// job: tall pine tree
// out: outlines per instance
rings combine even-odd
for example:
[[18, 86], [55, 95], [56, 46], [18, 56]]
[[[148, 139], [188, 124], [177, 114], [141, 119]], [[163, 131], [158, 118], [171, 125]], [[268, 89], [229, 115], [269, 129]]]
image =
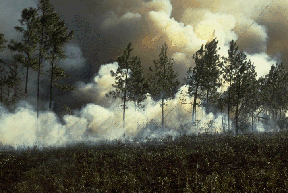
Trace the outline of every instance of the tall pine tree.
[[242, 107], [250, 98], [249, 93], [253, 87], [256, 83], [256, 79], [257, 73], [255, 72], [255, 68], [251, 61], [247, 61], [247, 57], [242, 51], [238, 51], [238, 47], [237, 47], [235, 42], [232, 40], [230, 43], [230, 47], [228, 51], [228, 60], [227, 58], [228, 65], [225, 67], [223, 76], [225, 81], [229, 83], [228, 94], [228, 117], [229, 119], [230, 106], [232, 105], [232, 101], [234, 102], [233, 105], [235, 105], [235, 121], [236, 133], [239, 134], [239, 119]]
[[[1, 57], [0, 60], [0, 91], [1, 89], [0, 98], [0, 102], [4, 103], [3, 102], [3, 89], [5, 85], [5, 79], [6, 77], [4, 76], [5, 70], [5, 62]], [[0, 33], [0, 52], [4, 51], [6, 48], [5, 43], [6, 45], [7, 41], [6, 39], [5, 41], [4, 34]]]
[[[8, 105], [9, 105], [11, 110], [14, 111], [16, 107], [16, 103], [21, 99], [21, 97], [25, 95], [22, 91], [21, 85], [23, 78], [23, 73], [22, 75], [23, 68], [21, 67], [23, 67], [19, 61], [23, 60], [22, 59], [22, 55], [20, 54], [16, 54], [14, 55], [13, 56], [13, 60], [11, 64], [8, 68], [7, 86], [8, 92]], [[10, 88], [12, 92], [12, 95], [10, 99]]]
[[189, 96], [194, 98], [192, 108], [192, 121], [193, 123], [196, 119], [196, 107], [200, 105], [200, 104], [197, 103], [197, 99], [201, 98], [201, 97], [203, 93], [201, 89], [203, 87], [204, 83], [204, 77], [203, 79], [204, 73], [204, 54], [205, 56], [204, 46], [202, 45], [200, 49], [193, 55], [193, 59], [195, 60], [195, 64], [197, 64], [192, 68], [191, 66], [187, 72], [187, 77], [186, 75], [185, 80], [188, 85], [188, 92]]
[[155, 70], [152, 69], [150, 65], [149, 70], [149, 71], [154, 73], [150, 76], [151, 95], [153, 99], [161, 99], [162, 103], [159, 107], [162, 107], [162, 128], [164, 128], [164, 99], [168, 100], [175, 97], [173, 96], [176, 94], [178, 85], [180, 84], [177, 79], [177, 74], [174, 70], [173, 68], [174, 62], [173, 58], [168, 58], [168, 45], [165, 43], [162, 47], [159, 55], [159, 59], [155, 60], [153, 60], [153, 62], [155, 66]]
[[[58, 17], [59, 18], [57, 14], [54, 10], [54, 9], [53, 5], [48, 1], [50, 0], [40, 0], [39, 4], [38, 5], [38, 12], [40, 12], [39, 16], [36, 21], [37, 30], [37, 34], [39, 39], [38, 48], [39, 52], [38, 59], [38, 64], [37, 71], [38, 69], [37, 92], [37, 118], [38, 118], [40, 94], [40, 76], [42, 65], [42, 64], [45, 60], [49, 62], [49, 60], [55, 62], [55, 57], [63, 56], [62, 55], [62, 53], [59, 48], [61, 48], [61, 47], [66, 40], [66, 37], [62, 29], [63, 29], [63, 25], [59, 23], [56, 24], [55, 21]], [[58, 35], [60, 36], [55, 36], [55, 31], [59, 30], [60, 28], [61, 34]], [[61, 75], [63, 71], [59, 70], [59, 67], [58, 70], [59, 71]], [[53, 45], [57, 45], [54, 50]], [[53, 40], [52, 35], [53, 34], [55, 38]], [[53, 58], [53, 53], [55, 54], [54, 57], [54, 61]], [[52, 72], [53, 74], [54, 68]], [[53, 81], [53, 77], [52, 75], [52, 79]], [[65, 38], [62, 37], [65, 36]]]
[[226, 64], [223, 69], [223, 75], [224, 83], [227, 83], [228, 85], [228, 91], [227, 89], [228, 95], [227, 107], [228, 121], [228, 131], [230, 131], [230, 121], [231, 103], [231, 90], [230, 88], [237, 73], [237, 70], [235, 69], [235, 65], [232, 61], [238, 51], [238, 46], [236, 46], [236, 43], [233, 39], [230, 43], [230, 46], [228, 52], [228, 58], [223, 58], [225, 59], [224, 63]]
[[122, 99], [124, 103], [123, 106], [123, 128], [125, 128], [125, 117], [126, 103], [129, 98], [127, 97], [128, 93], [128, 83], [129, 85], [128, 76], [128, 70], [131, 69], [131, 61], [130, 57], [132, 49], [132, 43], [130, 42], [124, 51], [123, 55], [119, 56], [118, 59], [118, 66], [116, 73], [114, 73], [111, 69], [111, 76], [115, 77], [115, 84], [112, 84], [113, 87], [117, 89], [110, 92], [106, 94], [106, 97], [110, 97], [111, 96], [114, 98], [118, 98], [118, 97]]
[[217, 89], [222, 85], [222, 81], [220, 77], [221, 73], [222, 66], [222, 62], [220, 61], [220, 57], [217, 53], [218, 48], [217, 47], [218, 41], [216, 41], [216, 38], [209, 42], [205, 45], [204, 55], [201, 59], [202, 71], [202, 77], [201, 75], [202, 83], [202, 91], [206, 92], [206, 93], [202, 99], [203, 100], [205, 101], [206, 110], [210, 111], [209, 110], [209, 104], [212, 103], [216, 103], [218, 94], [217, 93]]
[[39, 114], [39, 110], [40, 90], [40, 75], [42, 66], [42, 62], [43, 64], [45, 58], [47, 58], [47, 53], [50, 47], [49, 42], [48, 43], [49, 38], [48, 33], [49, 35], [49, 30], [50, 20], [55, 16], [52, 5], [49, 2], [49, 0], [40, 0], [39, 4], [38, 5], [38, 12], [40, 12], [39, 16], [37, 19], [36, 23], [35, 23], [37, 27], [37, 33], [39, 40], [38, 48], [39, 52], [38, 59], [38, 64], [37, 68], [38, 72], [37, 81], [37, 120], [38, 118]]
[[51, 16], [50, 22], [48, 28], [49, 42], [48, 42], [51, 49], [50, 49], [48, 57], [46, 58], [50, 63], [51, 67], [50, 72], [50, 98], [49, 109], [51, 110], [53, 95], [52, 96], [53, 86], [57, 87], [61, 90], [74, 90], [75, 88], [71, 85], [61, 85], [56, 82], [54, 82], [63, 78], [68, 78], [69, 76], [70, 75], [65, 75], [64, 69], [59, 66], [56, 65], [57, 61], [58, 61], [67, 57], [62, 49], [63, 45], [73, 38], [73, 36], [74, 32], [72, 31], [67, 34], [67, 28], [64, 21], [59, 19], [60, 18], [56, 12], [54, 12], [52, 18]]
[[269, 113], [270, 120], [275, 123], [279, 121], [285, 117], [285, 114], [288, 107], [288, 75], [284, 68], [283, 64], [278, 64], [271, 66], [271, 68], [268, 74], [261, 78], [261, 98], [263, 108], [266, 112], [270, 112]]
[[[26, 97], [28, 93], [28, 74], [29, 68], [33, 68], [35, 70], [37, 67], [37, 59], [35, 56], [37, 49], [37, 44], [39, 41], [39, 36], [38, 38], [36, 27], [37, 29], [36, 21], [37, 15], [38, 17], [37, 9], [32, 8], [30, 7], [29, 9], [25, 8], [22, 12], [22, 16], [21, 14], [22, 19], [20, 20], [19, 21], [23, 27], [16, 26], [15, 29], [22, 34], [22, 42], [17, 42], [12, 39], [9, 44], [8, 47], [9, 47], [11, 51], [15, 52], [16, 51], [24, 55], [19, 55], [19, 57], [18, 62], [22, 63], [26, 68], [26, 72], [25, 93]], [[25, 27], [26, 29], [23, 28]]]

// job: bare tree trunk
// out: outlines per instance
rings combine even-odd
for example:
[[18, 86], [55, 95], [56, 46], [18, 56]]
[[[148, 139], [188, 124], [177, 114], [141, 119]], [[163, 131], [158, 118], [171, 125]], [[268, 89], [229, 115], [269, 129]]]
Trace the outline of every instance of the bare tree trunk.
[[125, 116], [126, 102], [126, 97], [127, 83], [127, 77], [128, 69], [126, 69], [126, 74], [125, 83], [124, 98], [123, 114], [123, 130], [125, 127]]
[[27, 86], [28, 82], [28, 71], [29, 67], [27, 66], [26, 74], [26, 78], [25, 89], [25, 97], [27, 97], [28, 90]]
[[252, 133], [253, 131], [253, 118], [254, 112], [252, 112]]
[[125, 116], [126, 102], [126, 89], [124, 92], [124, 99], [123, 112], [123, 130], [125, 127]]
[[[43, 45], [44, 31], [44, 27], [42, 24], [41, 39], [39, 53], [38, 71], [37, 86], [37, 120], [38, 122], [39, 112], [39, 106], [40, 90], [40, 79], [41, 65], [42, 55], [41, 46]], [[45, 14], [44, 15], [44, 10], [43, 13], [42, 17], [44, 18]]]
[[51, 110], [52, 104], [52, 95], [53, 85], [53, 81], [54, 67], [54, 54], [53, 52], [51, 67], [51, 73], [50, 88], [50, 99], [49, 110]]
[[223, 106], [221, 104], [221, 109], [222, 123], [223, 133], [225, 133], [224, 121], [223, 114]]
[[239, 81], [238, 86], [237, 98], [236, 107], [236, 118], [235, 116], [236, 122], [236, 134], [238, 134], [239, 130], [238, 120], [239, 118], [239, 105], [240, 91], [240, 80], [237, 81]]
[[196, 103], [198, 95], [198, 85], [196, 85], [196, 91], [194, 97], [193, 105], [192, 114], [192, 118], [195, 122], [196, 120]]
[[[230, 131], [230, 91], [228, 87], [228, 131]], [[228, 85], [231, 85], [231, 77], [230, 80], [230, 84]]]
[[164, 127], [164, 99], [162, 96], [162, 130]]
[[3, 88], [2, 79], [1, 82], [1, 101], [3, 104]]

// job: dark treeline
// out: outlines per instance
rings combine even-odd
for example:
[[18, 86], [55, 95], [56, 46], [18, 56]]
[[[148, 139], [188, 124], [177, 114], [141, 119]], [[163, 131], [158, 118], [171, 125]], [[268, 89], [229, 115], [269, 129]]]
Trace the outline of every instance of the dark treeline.
[[[216, 47], [219, 42], [215, 39], [201, 47], [192, 57], [196, 64], [187, 69], [184, 79], [189, 88], [186, 94], [193, 98], [192, 111], [192, 122], [196, 121], [197, 107], [204, 106], [207, 113], [226, 113], [228, 117], [228, 128], [223, 127], [223, 131], [229, 131], [233, 130], [237, 133], [254, 129], [256, 120], [260, 120], [268, 127], [279, 127], [282, 131], [287, 124], [286, 114], [288, 102], [288, 76], [281, 63], [271, 67], [269, 74], [257, 79], [254, 65], [246, 56], [243, 51], [239, 51], [235, 41], [231, 40], [227, 58], [222, 57], [216, 52], [221, 48]], [[48, 72], [50, 83], [50, 102], [49, 109], [52, 110], [53, 92], [54, 87], [64, 91], [74, 90], [73, 85], [59, 84], [59, 80], [69, 77], [61, 67], [56, 64], [60, 60], [66, 58], [63, 48], [64, 44], [70, 41], [73, 37], [73, 31], [67, 33], [67, 28], [64, 21], [58, 16], [49, 0], [40, 0], [37, 9], [31, 7], [23, 10], [20, 21], [21, 27], [16, 25], [15, 29], [23, 39], [19, 42], [11, 40], [7, 47], [4, 35], [0, 33], [0, 52], [8, 48], [11, 52], [13, 60], [9, 63], [0, 58], [0, 102], [13, 112], [17, 101], [28, 96], [29, 68], [38, 73], [37, 90], [37, 118], [40, 93], [40, 75], [45, 73], [42, 70], [45, 61], [51, 66]], [[128, 101], [133, 101], [135, 105], [135, 111], [144, 108], [143, 102], [149, 93], [154, 100], [161, 100], [162, 116], [162, 128], [165, 124], [164, 115], [165, 100], [173, 99], [181, 85], [177, 79], [178, 75], [173, 69], [174, 59], [168, 57], [168, 46], [166, 42], [162, 47], [158, 59], [153, 60], [154, 68], [149, 67], [150, 75], [148, 79], [144, 78], [143, 71], [140, 58], [136, 56], [131, 58], [132, 44], [129, 43], [123, 54], [117, 58], [118, 66], [117, 72], [111, 71], [111, 76], [115, 77], [115, 84], [111, 85], [116, 88], [105, 95], [108, 97], [121, 98], [123, 102], [123, 127], [125, 127], [125, 111]], [[220, 93], [220, 87], [227, 87], [226, 91]], [[25, 89], [21, 88], [21, 83], [25, 80]], [[66, 110], [71, 113], [70, 109], [65, 105]]]
[[[217, 47], [218, 41], [215, 39], [203, 46], [191, 57], [195, 60], [195, 65], [190, 67], [184, 77], [185, 83], [188, 87], [188, 92], [184, 94], [194, 98], [192, 105], [192, 122], [196, 122], [196, 109], [201, 106], [205, 107], [206, 113], [213, 112], [216, 116], [219, 112], [228, 114], [228, 131], [243, 132], [254, 131], [256, 121], [262, 121], [266, 130], [276, 130], [277, 126], [282, 131], [287, 124], [286, 111], [287, 111], [288, 87], [288, 75], [281, 64], [272, 65], [270, 73], [258, 79], [254, 64], [247, 57], [243, 51], [239, 51], [235, 41], [231, 40], [227, 58], [218, 56], [217, 52], [220, 48]], [[141, 104], [146, 98], [148, 92], [154, 100], [161, 100], [162, 114], [162, 127], [164, 127], [165, 122], [164, 108], [165, 104], [164, 100], [173, 99], [180, 86], [175, 72], [173, 68], [174, 60], [167, 55], [168, 47], [166, 43], [162, 46], [158, 59], [153, 61], [155, 68], [149, 67], [150, 75], [149, 79], [144, 79], [140, 58], [136, 56], [130, 59], [130, 55], [132, 50], [132, 46], [130, 42], [122, 55], [118, 59], [119, 66], [116, 73], [111, 70], [111, 75], [115, 77], [114, 90], [107, 93], [107, 97], [111, 96], [115, 98], [121, 97], [124, 102], [123, 107], [123, 128], [125, 124], [125, 109], [127, 109], [126, 101], [133, 101], [138, 108], [145, 107]], [[218, 88], [228, 88], [224, 92]], [[227, 131], [223, 125], [223, 132]]]

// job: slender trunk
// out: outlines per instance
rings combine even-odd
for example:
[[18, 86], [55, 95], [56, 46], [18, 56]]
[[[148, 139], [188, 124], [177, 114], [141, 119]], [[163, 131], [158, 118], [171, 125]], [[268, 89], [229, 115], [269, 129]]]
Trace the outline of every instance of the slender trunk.
[[224, 121], [223, 114], [223, 106], [221, 106], [221, 110], [222, 122], [223, 133], [225, 133]]
[[135, 109], [135, 113], [136, 111], [136, 100], [134, 103]]
[[[27, 97], [28, 90], [27, 86], [28, 82], [28, 71], [29, 67], [27, 66], [26, 74], [26, 78], [25, 89], [25, 97]], [[28, 59], [28, 61], [29, 61], [29, 60]]]
[[236, 106], [236, 112], [235, 119], [236, 125], [235, 123], [236, 127], [236, 134], [238, 134], [238, 116], [239, 118], [238, 111], [238, 100]]
[[1, 85], [1, 103], [3, 103], [3, 85]]
[[51, 67], [51, 73], [50, 88], [50, 99], [49, 110], [51, 110], [52, 104], [52, 97], [53, 85], [53, 81], [54, 67], [54, 54], [53, 52]]
[[228, 131], [230, 131], [230, 90], [228, 90]]
[[280, 114], [279, 118], [281, 122], [280, 125], [280, 129], [282, 132], [283, 128], [283, 125], [284, 127], [281, 115], [281, 107], [280, 109]]
[[3, 81], [2, 72], [1, 75], [1, 103], [3, 103]]
[[38, 80], [37, 85], [37, 120], [39, 116], [39, 101], [40, 91], [39, 93], [40, 89], [40, 69], [41, 59], [42, 55], [40, 53], [39, 60], [38, 71], [38, 75], [37, 82]]
[[[162, 95], [162, 129], [164, 129], [164, 97], [166, 96]], [[163, 83], [162, 92], [165, 91], [165, 80]], [[165, 74], [166, 70], [166, 68], [165, 70], [166, 64], [164, 64], [164, 77], [165, 79]]]
[[[42, 22], [41, 37], [39, 53], [38, 69], [37, 85], [37, 120], [38, 122], [39, 112], [39, 105], [40, 89], [40, 79], [41, 65], [42, 55], [41, 46], [43, 46], [43, 52], [44, 50], [43, 40], [44, 36], [44, 27]], [[44, 12], [43, 10], [42, 20], [45, 16]]]
[[194, 95], [194, 99], [192, 113], [192, 117], [193, 121], [196, 121], [196, 103], [198, 95], [198, 85], [196, 85], [196, 90]]
[[8, 85], [7, 87], [8, 96], [7, 101], [7, 106], [9, 106], [10, 102], [10, 89]]
[[236, 134], [238, 134], [239, 130], [238, 122], [239, 114], [239, 105], [240, 91], [240, 80], [237, 81], [239, 81], [238, 84], [237, 100], [236, 105], [236, 118], [235, 116], [236, 120]]
[[125, 116], [126, 102], [126, 96], [127, 92], [126, 94], [127, 84], [127, 77], [128, 69], [127, 67], [126, 72], [125, 84], [124, 95], [124, 99], [123, 114], [123, 130], [125, 127]]
[[206, 98], [206, 109], [205, 109], [208, 115], [209, 111], [209, 109], [208, 105], [209, 107], [208, 102], [208, 97], [209, 89], [207, 89]]
[[252, 133], [253, 131], [253, 118], [254, 112], [252, 112]]
[[164, 129], [164, 99], [162, 96], [162, 129]]
[[124, 95], [124, 99], [123, 112], [123, 130], [125, 127], [125, 116], [126, 102], [126, 90], [125, 88]]
[[17, 98], [16, 89], [16, 84], [14, 84], [14, 92], [13, 103], [14, 107], [13, 110], [14, 112], [16, 108], [16, 101], [18, 97]]

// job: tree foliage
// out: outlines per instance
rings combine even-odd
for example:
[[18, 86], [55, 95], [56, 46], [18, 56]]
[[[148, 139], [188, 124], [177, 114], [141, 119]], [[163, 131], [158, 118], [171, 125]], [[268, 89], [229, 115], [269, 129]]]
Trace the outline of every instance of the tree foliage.
[[143, 74], [143, 70], [141, 66], [141, 62], [139, 57], [135, 56], [130, 59], [132, 48], [132, 43], [130, 42], [127, 46], [122, 55], [118, 57], [118, 66], [116, 73], [111, 70], [110, 72], [112, 77], [115, 77], [115, 84], [111, 84], [115, 89], [106, 94], [106, 98], [111, 96], [115, 99], [120, 98], [124, 101], [123, 108], [123, 129], [125, 126], [125, 117], [126, 101], [134, 101], [138, 107], [145, 107], [140, 104], [147, 97], [143, 95], [147, 93], [147, 84], [144, 78]]
[[38, 38], [36, 27], [37, 29], [36, 23], [36, 19], [38, 15], [37, 11], [38, 10], [31, 7], [28, 9], [26, 8], [22, 11], [21, 18], [23, 18], [18, 21], [21, 23], [21, 26], [25, 26], [27, 28], [16, 26], [14, 29], [22, 34], [22, 40], [21, 42], [17, 42], [12, 39], [9, 45], [8, 46], [11, 51], [20, 53], [18, 56], [18, 62], [22, 64], [26, 67], [26, 74], [25, 93], [26, 97], [28, 93], [28, 72], [30, 67], [36, 70], [38, 62], [36, 57], [35, 56], [37, 49], [37, 45], [39, 41], [39, 36]]
[[202, 99], [202, 105], [206, 105], [207, 109], [210, 103], [216, 103], [217, 99], [220, 96], [217, 92], [217, 88], [221, 87], [221, 80], [220, 76], [221, 74], [222, 62], [220, 61], [220, 57], [217, 53], [217, 46], [218, 42], [216, 38], [209, 42], [205, 46], [205, 48], [203, 44], [201, 47], [193, 56], [195, 63], [194, 68], [190, 67], [187, 73], [186, 79], [185, 79], [188, 84], [188, 92], [190, 96], [194, 98], [192, 110], [192, 120], [195, 120], [196, 114], [196, 107], [201, 105], [197, 103], [197, 99]]
[[64, 91], [75, 90], [75, 88], [71, 85], [65, 85], [67, 84], [62, 85], [56, 82], [57, 81], [63, 78], [69, 78], [69, 75], [66, 75], [63, 68], [59, 66], [57, 66], [57, 62], [61, 59], [65, 59], [67, 57], [62, 49], [65, 43], [69, 42], [73, 37], [74, 31], [72, 31], [67, 34], [67, 28], [64, 21], [59, 19], [60, 18], [56, 12], [54, 12], [52, 17], [51, 17], [47, 32], [47, 33], [49, 37], [48, 45], [50, 46], [49, 54], [46, 58], [46, 60], [50, 62], [51, 67], [50, 72], [50, 100], [49, 109], [51, 109], [52, 102], [53, 98], [53, 86], [55, 86], [61, 90]]
[[[3, 102], [3, 89], [5, 84], [6, 78], [4, 74], [5, 74], [5, 62], [1, 57], [0, 60], [0, 87], [1, 93], [0, 98], [0, 102]], [[0, 33], [0, 52], [4, 51], [6, 48], [5, 43], [6, 45], [7, 41], [4, 37], [4, 34]]]
[[159, 107], [162, 107], [162, 128], [164, 128], [164, 99], [168, 100], [174, 98], [175, 93], [176, 94], [179, 83], [177, 79], [177, 74], [174, 70], [173, 67], [174, 63], [174, 59], [172, 58], [168, 58], [168, 46], [165, 42], [161, 49], [161, 53], [159, 55], [159, 59], [153, 61], [155, 67], [154, 71], [150, 65], [149, 70], [149, 71], [154, 73], [149, 77], [150, 82], [150, 89], [152, 98], [156, 99], [161, 99], [162, 103]]
[[[22, 55], [20, 54], [16, 54], [14, 55], [13, 56], [13, 60], [11, 64], [8, 68], [8, 75], [6, 80], [7, 90], [8, 90], [7, 95], [8, 93], [7, 100], [7, 105], [8, 107], [11, 106], [13, 111], [15, 110], [16, 104], [24, 95], [24, 94], [22, 91], [21, 85], [23, 78], [22, 70], [23, 70], [21, 63], [18, 61], [22, 59]], [[12, 95], [10, 98], [10, 93], [12, 93]], [[9, 91], [11, 90], [12, 92]]]
[[202, 72], [201, 71], [202, 87], [202, 91], [206, 92], [206, 95], [202, 95], [205, 97], [201, 99], [204, 99], [206, 103], [206, 106], [208, 109], [209, 103], [215, 103], [217, 99], [217, 89], [222, 85], [222, 81], [220, 77], [223, 63], [220, 61], [220, 57], [217, 53], [218, 47], [217, 49], [218, 42], [215, 37], [215, 39], [205, 45], [204, 55], [202, 56], [201, 60], [201, 64], [203, 67], [201, 68]]
[[[228, 102], [229, 107], [231, 106], [235, 106], [235, 119], [236, 133], [240, 132], [239, 131], [239, 125], [238, 123], [241, 112], [245, 105], [250, 104], [246, 101], [251, 101], [251, 92], [256, 89], [257, 89], [256, 85], [257, 83], [256, 79], [257, 73], [255, 72], [255, 68], [251, 61], [247, 61], [247, 57], [243, 52], [238, 50], [236, 44], [232, 39], [228, 52], [228, 56], [227, 60], [228, 62], [224, 71], [225, 72], [223, 76], [225, 81], [229, 83], [228, 94], [229, 97]], [[227, 110], [230, 111], [230, 109]]]
[[282, 63], [280, 64], [276, 63], [278, 64], [271, 66], [269, 73], [260, 79], [261, 83], [260, 82], [261, 88], [261, 93], [262, 105], [264, 110], [269, 113], [270, 118], [273, 122], [277, 122], [278, 121], [284, 117], [288, 107], [288, 74], [284, 69], [284, 67]]
[[135, 105], [135, 107], [138, 106], [138, 108], [143, 108], [146, 106], [141, 104], [147, 97], [148, 87], [148, 82], [149, 81], [145, 80], [143, 73], [143, 67], [142, 69], [140, 58], [136, 56], [137, 57], [133, 57], [131, 63], [131, 71], [129, 74], [128, 83], [129, 81], [128, 91], [129, 93], [128, 98], [129, 96], [129, 100], [134, 101]]

